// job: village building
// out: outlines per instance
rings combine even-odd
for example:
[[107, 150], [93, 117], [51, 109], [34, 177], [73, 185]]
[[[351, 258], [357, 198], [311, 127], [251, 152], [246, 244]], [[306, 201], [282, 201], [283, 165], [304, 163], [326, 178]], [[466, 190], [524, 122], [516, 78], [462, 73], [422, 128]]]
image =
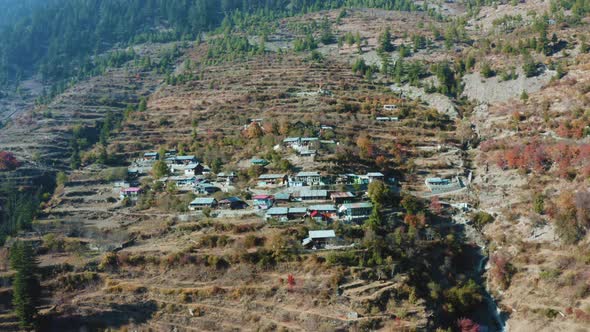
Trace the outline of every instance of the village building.
[[376, 180], [383, 181], [385, 180], [385, 175], [380, 172], [368, 172], [366, 176], [369, 182], [370, 183]]
[[306, 201], [312, 201], [327, 200], [328, 198], [328, 191], [326, 190], [315, 190], [305, 189], [300, 191], [299, 191], [297, 195], [295, 196], [299, 199], [297, 200]]
[[303, 219], [307, 214], [307, 208], [303, 207], [295, 207], [291, 208], [283, 207], [273, 207], [268, 209], [265, 216], [265, 220], [269, 220], [274, 219], [284, 222], [294, 219]]
[[288, 137], [284, 139], [283, 140], [283, 145], [287, 146], [285, 147], [289, 147], [293, 148], [296, 146], [300, 146], [300, 137]]
[[213, 208], [217, 206], [217, 201], [215, 198], [207, 197], [200, 197], [202, 198], [197, 198], [190, 203], [189, 206], [189, 210], [193, 211], [197, 210], [201, 210], [205, 208]]
[[224, 209], [232, 209], [230, 210], [244, 209], [248, 207], [248, 205], [245, 201], [238, 197], [228, 197], [218, 202], [219, 206]]
[[328, 204], [322, 204], [320, 205], [313, 205], [308, 207], [309, 212], [311, 217], [315, 219], [328, 220], [332, 219], [337, 216], [337, 211], [338, 211], [334, 205]]
[[127, 198], [133, 201], [137, 200], [142, 190], [138, 187], [125, 187], [127, 188], [122, 188], [120, 192], [120, 199], [123, 199]]
[[114, 187], [117, 188], [127, 188], [131, 187], [130, 183], [124, 180], [119, 180], [121, 181], [115, 181], [113, 184]]
[[199, 163], [196, 157], [192, 155], [188, 155], [190, 156], [172, 156], [168, 158], [166, 158], [166, 162], [173, 165], [186, 165]]
[[368, 202], [361, 202], [357, 203], [346, 203], [341, 205], [339, 209], [340, 218], [347, 221], [361, 221], [367, 219], [371, 215], [373, 207], [372, 203]]
[[302, 245], [307, 248], [320, 249], [325, 247], [330, 244], [335, 244], [336, 240], [336, 235], [334, 230], [317, 230], [315, 231], [309, 231], [307, 238], [303, 239]]
[[307, 147], [316, 142], [319, 142], [319, 138], [317, 137], [304, 137], [302, 138], [301, 139], [301, 145], [305, 147]]
[[290, 202], [292, 198], [292, 195], [289, 193], [279, 193], [274, 195], [274, 198], [277, 203], [280, 202], [285, 202], [283, 203]]
[[397, 106], [392, 104], [387, 104], [383, 106], [383, 109], [386, 111], [392, 111], [397, 109]]
[[282, 186], [288, 183], [288, 178], [286, 174], [263, 174], [259, 176], [258, 181], [258, 186], [261, 187]]
[[203, 173], [204, 166], [201, 164], [197, 162], [198, 163], [180, 164], [172, 164], [170, 167], [171, 172], [183, 174], [187, 176], [192, 176], [204, 174]]
[[273, 207], [268, 209], [265, 216], [265, 220], [278, 219], [276, 220], [283, 221], [288, 221], [288, 214], [289, 208], [285, 207]]
[[395, 122], [399, 121], [399, 118], [397, 117], [376, 117], [376, 121], [379, 122]]
[[300, 172], [297, 174], [291, 179], [290, 186], [300, 187], [301, 186], [315, 186], [320, 185], [322, 184], [322, 180], [321, 176], [319, 172]]
[[195, 193], [200, 194], [207, 195], [211, 195], [217, 192], [220, 192], [221, 190], [220, 188], [209, 183], [198, 183], [194, 188]]
[[138, 178], [141, 172], [140, 171], [138, 168], [128, 168], [127, 175], [127, 177], [131, 179]]
[[334, 192], [330, 194], [330, 199], [335, 203], [333, 204], [339, 205], [344, 203], [348, 203], [352, 202], [355, 198], [356, 197], [353, 193], [349, 192]]
[[302, 219], [306, 216], [308, 212], [308, 208], [304, 207], [291, 207], [293, 208], [289, 208], [289, 210], [288, 215], [289, 219]]
[[251, 160], [251, 164], [255, 166], [266, 166], [270, 164], [270, 162], [264, 159], [260, 159], [256, 158]]
[[317, 151], [315, 150], [310, 150], [306, 148], [304, 148], [300, 150], [299, 149], [298, 154], [302, 157], [314, 157], [317, 153]]
[[233, 183], [237, 178], [237, 174], [234, 172], [222, 172], [218, 174], [217, 175], [217, 180], [218, 182]]
[[143, 160], [146, 161], [155, 161], [159, 159], [159, 155], [158, 152], [147, 152], [143, 154]]
[[434, 193], [442, 193], [461, 189], [463, 186], [462, 182], [456, 177], [453, 181], [449, 179], [445, 179], [436, 177], [432, 178], [427, 178], [425, 181], [426, 186]]
[[168, 183], [173, 183], [178, 187], [189, 187], [193, 186], [196, 182], [196, 178], [193, 176], [187, 176], [181, 175], [183, 176], [174, 176], [166, 177], [159, 180]]
[[258, 208], [259, 209], [268, 209], [272, 207], [274, 203], [274, 200], [273, 196], [269, 195], [259, 194], [261, 195], [256, 195], [252, 198], [254, 206]]

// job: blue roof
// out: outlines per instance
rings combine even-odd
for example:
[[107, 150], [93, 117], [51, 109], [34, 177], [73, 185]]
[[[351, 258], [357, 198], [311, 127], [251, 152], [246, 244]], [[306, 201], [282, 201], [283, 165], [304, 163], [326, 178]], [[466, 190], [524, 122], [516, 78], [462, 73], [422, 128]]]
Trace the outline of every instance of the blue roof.
[[243, 202], [243, 200], [238, 197], [228, 197], [224, 199], [220, 202], [227, 203], [232, 203], [239, 202]]

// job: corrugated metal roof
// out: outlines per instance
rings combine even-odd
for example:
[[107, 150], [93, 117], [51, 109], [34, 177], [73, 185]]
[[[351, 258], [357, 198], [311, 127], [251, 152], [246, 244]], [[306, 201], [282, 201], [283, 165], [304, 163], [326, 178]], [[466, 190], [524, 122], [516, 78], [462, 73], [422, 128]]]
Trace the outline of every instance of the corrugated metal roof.
[[321, 204], [319, 205], [313, 205], [309, 207], [309, 210], [312, 211], [335, 211], [337, 210], [333, 205], [329, 204]]
[[289, 193], [278, 193], [280, 194], [275, 194], [275, 199], [280, 200], [289, 200], [291, 198], [291, 194]]
[[384, 174], [380, 172], [371, 172], [367, 174], [367, 176], [372, 177], [384, 177]]
[[347, 209], [364, 208], [372, 208], [373, 206], [371, 202], [359, 202], [357, 203], [350, 203], [342, 204], [341, 208]]
[[295, 176], [297, 177], [301, 177], [316, 176], [320, 176], [320, 173], [315, 171], [311, 171], [309, 172], [300, 172]]
[[197, 198], [190, 203], [192, 205], [208, 205], [212, 204], [216, 201], [215, 198], [207, 197], [203, 197], [201, 198]]
[[336, 237], [335, 232], [334, 230], [318, 230], [316, 231], [309, 231], [309, 237], [310, 239], [323, 238], [331, 238]]
[[353, 193], [349, 192], [336, 192], [329, 195], [333, 198], [354, 198], [355, 196]]
[[277, 179], [285, 178], [286, 174], [263, 174], [259, 177], [260, 180]]
[[289, 211], [289, 209], [285, 207], [273, 207], [269, 209], [268, 209], [266, 214], [269, 215], [287, 215]]
[[327, 197], [327, 190], [301, 190], [299, 193], [299, 197]]
[[307, 213], [307, 210], [309, 210], [305, 207], [295, 207], [293, 208], [289, 208], [288, 211], [290, 213], [299, 213], [297, 214], [303, 213]]

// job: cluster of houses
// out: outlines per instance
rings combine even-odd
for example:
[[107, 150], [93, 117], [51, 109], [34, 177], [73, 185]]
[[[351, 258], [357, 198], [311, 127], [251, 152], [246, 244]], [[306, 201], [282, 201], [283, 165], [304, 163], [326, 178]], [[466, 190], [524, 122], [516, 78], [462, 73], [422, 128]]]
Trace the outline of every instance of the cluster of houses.
[[231, 210], [244, 209], [250, 206], [245, 201], [238, 197], [230, 197], [223, 199], [219, 201], [215, 198], [211, 197], [198, 197], [189, 203], [189, 210], [194, 211], [198, 210], [202, 210], [206, 208], [218, 208]]
[[[386, 181], [385, 175], [380, 172], [370, 172], [364, 175], [350, 174], [343, 174], [335, 176], [326, 176], [316, 171], [303, 171], [291, 176], [285, 173], [269, 174], [263, 174], [259, 176], [257, 186], [260, 188], [295, 187], [320, 186], [335, 184], [350, 184], [367, 185], [375, 180]], [[395, 182], [394, 178], [386, 180], [391, 183]]]

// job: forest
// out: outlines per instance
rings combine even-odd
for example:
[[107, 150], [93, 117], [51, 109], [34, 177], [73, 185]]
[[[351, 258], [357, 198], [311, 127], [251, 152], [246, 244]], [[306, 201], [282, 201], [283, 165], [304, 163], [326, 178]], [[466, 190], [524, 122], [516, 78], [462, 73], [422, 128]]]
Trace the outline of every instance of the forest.
[[[114, 46], [125, 46], [147, 42], [164, 42], [176, 40], [195, 40], [201, 33], [212, 30], [220, 25], [226, 15], [238, 12], [257, 14], [264, 17], [273, 18], [326, 9], [359, 6], [403, 10], [413, 10], [417, 9], [410, 1], [404, 0], [248, 0], [130, 0], [62, 0], [47, 3], [42, 7], [35, 6], [36, 1], [28, 1], [24, 5], [12, 0], [5, 6], [10, 9], [1, 15], [8, 17], [10, 24], [0, 28], [0, 82], [17, 81], [34, 74], [39, 73], [44, 80], [57, 80], [69, 77], [93, 56], [97, 55]], [[31, 14], [20, 17], [27, 7]]]

